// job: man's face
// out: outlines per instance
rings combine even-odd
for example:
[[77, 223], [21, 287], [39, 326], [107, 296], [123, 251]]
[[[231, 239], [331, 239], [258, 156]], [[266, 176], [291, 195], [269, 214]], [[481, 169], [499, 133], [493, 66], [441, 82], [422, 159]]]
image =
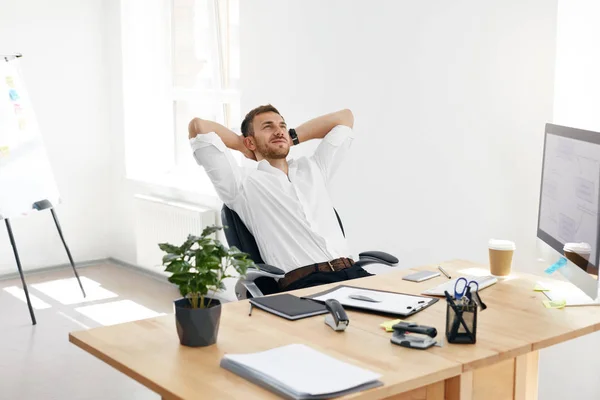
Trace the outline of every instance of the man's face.
[[255, 116], [253, 121], [254, 135], [253, 135], [256, 148], [254, 152], [259, 154], [266, 159], [277, 159], [286, 158], [289, 152], [291, 145], [291, 139], [287, 131], [287, 126], [282, 116], [274, 112], [267, 112]]

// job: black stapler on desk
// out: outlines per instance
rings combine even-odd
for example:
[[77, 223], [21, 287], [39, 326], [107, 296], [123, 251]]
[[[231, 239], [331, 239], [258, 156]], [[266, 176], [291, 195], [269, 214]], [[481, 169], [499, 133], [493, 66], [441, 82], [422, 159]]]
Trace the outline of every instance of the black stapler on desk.
[[404, 347], [418, 349], [426, 349], [437, 344], [437, 343], [434, 339], [437, 335], [437, 330], [433, 327], [424, 326], [409, 322], [400, 322], [392, 326], [394, 330], [391, 342]]
[[339, 301], [334, 299], [329, 299], [325, 301], [325, 306], [330, 313], [325, 318], [325, 323], [329, 326], [336, 331], [344, 331], [349, 323], [349, 319], [343, 307]]

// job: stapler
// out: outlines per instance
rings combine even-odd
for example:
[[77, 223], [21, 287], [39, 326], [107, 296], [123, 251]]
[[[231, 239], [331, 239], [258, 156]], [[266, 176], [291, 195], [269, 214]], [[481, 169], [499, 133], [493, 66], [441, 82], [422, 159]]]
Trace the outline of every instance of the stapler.
[[334, 299], [329, 299], [325, 301], [325, 306], [330, 313], [331, 314], [326, 315], [324, 322], [334, 330], [337, 331], [344, 331], [349, 323], [349, 319], [343, 307], [339, 301]]
[[400, 322], [392, 326], [394, 331], [391, 340], [392, 343], [409, 348], [422, 349], [426, 349], [437, 344], [437, 343], [433, 338], [437, 337], [437, 332], [436, 328], [415, 324], [417, 323], [405, 322]]

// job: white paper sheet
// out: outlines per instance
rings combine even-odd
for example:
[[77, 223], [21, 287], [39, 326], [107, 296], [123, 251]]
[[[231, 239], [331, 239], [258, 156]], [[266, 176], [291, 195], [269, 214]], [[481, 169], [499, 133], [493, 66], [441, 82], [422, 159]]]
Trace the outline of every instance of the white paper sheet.
[[344, 362], [317, 351], [303, 344], [292, 344], [262, 352], [247, 354], [228, 354], [223, 357], [247, 368], [257, 371], [269, 378], [269, 380], [283, 384], [297, 393], [304, 393], [314, 396], [338, 392], [374, 381], [378, 380], [381, 375]]

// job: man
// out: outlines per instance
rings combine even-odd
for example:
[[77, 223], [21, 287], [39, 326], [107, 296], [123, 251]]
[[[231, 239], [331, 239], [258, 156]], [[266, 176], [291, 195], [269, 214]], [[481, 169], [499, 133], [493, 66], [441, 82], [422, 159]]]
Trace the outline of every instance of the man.
[[[348, 109], [321, 116], [289, 130], [284, 119], [276, 108], [268, 104], [252, 109], [244, 119], [241, 126], [243, 136], [239, 136], [219, 123], [194, 118], [189, 124], [189, 139], [197, 163], [204, 167], [222, 201], [231, 209], [236, 211], [256, 240], [263, 261], [286, 271], [286, 276], [277, 282], [279, 291], [284, 291], [367, 276], [368, 272], [359, 267], [354, 267], [346, 241], [341, 230], [327, 189], [348, 152], [353, 138], [353, 113]], [[323, 139], [312, 156], [288, 161], [287, 157], [291, 146], [312, 139]], [[238, 150], [248, 158], [258, 161], [257, 168], [244, 168], [237, 165], [229, 150]]]

